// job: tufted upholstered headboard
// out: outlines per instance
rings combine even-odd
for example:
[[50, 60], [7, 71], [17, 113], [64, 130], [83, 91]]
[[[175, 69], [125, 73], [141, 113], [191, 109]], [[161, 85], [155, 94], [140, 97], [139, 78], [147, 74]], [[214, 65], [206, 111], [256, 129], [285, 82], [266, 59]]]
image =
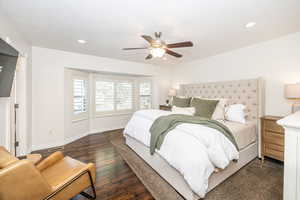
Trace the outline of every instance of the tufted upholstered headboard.
[[259, 123], [260, 117], [264, 115], [264, 93], [263, 80], [260, 78], [256, 79], [242, 80], [233, 81], [215, 82], [200, 83], [192, 84], [184, 84], [180, 85], [179, 94], [185, 96], [193, 97], [214, 98], [224, 98], [229, 99], [230, 104], [239, 103], [246, 105], [247, 109], [248, 116], [247, 118], [248, 120], [256, 122], [259, 127], [260, 121]]
[[[191, 97], [216, 98], [225, 98], [230, 100], [229, 102], [230, 104], [239, 103], [246, 105], [248, 114], [247, 120], [249, 120], [255, 123], [257, 127], [258, 143], [261, 144], [260, 138], [260, 119], [264, 114], [265, 109], [264, 100], [265, 95], [264, 90], [264, 81], [260, 78], [255, 79], [243, 80], [228, 81], [220, 82], [213, 82], [190, 84], [184, 84], [180, 85], [179, 95]], [[258, 145], [258, 152], [259, 158], [261, 155], [261, 145]]]

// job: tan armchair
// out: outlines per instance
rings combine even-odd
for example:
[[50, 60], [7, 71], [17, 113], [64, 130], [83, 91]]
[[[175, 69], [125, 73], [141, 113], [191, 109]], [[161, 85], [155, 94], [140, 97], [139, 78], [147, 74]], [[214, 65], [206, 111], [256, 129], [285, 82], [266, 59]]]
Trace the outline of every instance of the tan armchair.
[[[68, 200], [79, 194], [89, 199], [96, 199], [96, 194], [94, 186], [95, 178], [95, 165], [91, 163], [87, 164], [81, 162], [64, 155], [60, 152], [54, 153], [42, 161], [36, 166], [31, 162], [27, 160], [20, 160], [8, 153], [4, 148], [0, 147], [0, 199], [3, 200]], [[89, 187], [92, 187], [93, 197], [83, 191]]]

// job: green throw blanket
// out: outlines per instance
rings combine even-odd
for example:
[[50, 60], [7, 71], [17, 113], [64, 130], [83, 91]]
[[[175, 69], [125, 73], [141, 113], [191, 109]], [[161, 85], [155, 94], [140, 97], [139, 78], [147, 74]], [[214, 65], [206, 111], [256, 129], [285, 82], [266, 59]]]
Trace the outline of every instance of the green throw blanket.
[[219, 131], [234, 144], [238, 151], [238, 147], [236, 142], [231, 132], [226, 126], [221, 123], [217, 121], [199, 117], [197, 116], [192, 116], [180, 114], [173, 114], [171, 115], [163, 116], [156, 119], [152, 125], [150, 129], [151, 137], [150, 147], [150, 151], [151, 155], [153, 155], [155, 151], [155, 149], [160, 149], [164, 139], [168, 132], [172, 130], [177, 126], [183, 123], [199, 124], [202, 125], [215, 129]]

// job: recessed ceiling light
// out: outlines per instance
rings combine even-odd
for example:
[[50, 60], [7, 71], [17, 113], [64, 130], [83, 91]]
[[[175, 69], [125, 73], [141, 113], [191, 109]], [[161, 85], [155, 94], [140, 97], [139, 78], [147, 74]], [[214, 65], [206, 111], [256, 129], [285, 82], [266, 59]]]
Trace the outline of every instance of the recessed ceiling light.
[[248, 28], [254, 27], [256, 24], [256, 22], [250, 22], [246, 24], [245, 27]]
[[85, 40], [76, 40], [79, 42], [77, 43], [84, 44], [87, 42]]

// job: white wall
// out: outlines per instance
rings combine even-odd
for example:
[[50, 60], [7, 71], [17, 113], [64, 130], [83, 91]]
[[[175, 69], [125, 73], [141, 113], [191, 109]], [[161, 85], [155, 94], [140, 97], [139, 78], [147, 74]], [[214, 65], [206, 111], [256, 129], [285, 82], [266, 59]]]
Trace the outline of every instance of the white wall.
[[266, 114], [273, 115], [285, 115], [291, 112], [290, 102], [285, 99], [283, 89], [285, 83], [291, 83], [300, 82], [300, 33], [296, 33], [290, 35], [244, 48], [222, 54], [204, 59], [191, 62], [176, 66], [174, 66], [172, 76], [172, 83], [173, 87], [177, 87], [182, 83], [188, 83], [231, 80], [236, 80], [263, 77], [266, 83]]
[[32, 144], [33, 150], [55, 146], [68, 142], [80, 135], [84, 134], [89, 126], [92, 132], [104, 131], [105, 130], [124, 127], [128, 119], [128, 116], [123, 116], [100, 118], [96, 120], [90, 121], [88, 126], [86, 121], [82, 121], [77, 123], [71, 123], [65, 116], [67, 102], [65, 99], [65, 69], [70, 68], [115, 73], [124, 73], [134, 75], [154, 76], [154, 105], [157, 107], [159, 103], [164, 103], [170, 84], [170, 72], [168, 67], [163, 67], [145, 64], [124, 61], [74, 53], [37, 47], [33, 47], [32, 50], [32, 135]]
[[20, 143], [19, 154], [25, 154], [30, 151], [31, 145], [31, 47], [29, 43], [23, 38], [15, 28], [8, 18], [1, 13], [0, 14], [0, 37], [5, 40], [8, 36], [11, 41], [10, 45], [17, 49], [25, 58], [23, 67], [17, 70], [17, 103], [21, 106], [18, 110], [17, 127]]
[[9, 134], [10, 134], [10, 98], [0, 98], [0, 146], [4, 146], [6, 149], [10, 150], [11, 146], [11, 142], [10, 140], [11, 138]]

